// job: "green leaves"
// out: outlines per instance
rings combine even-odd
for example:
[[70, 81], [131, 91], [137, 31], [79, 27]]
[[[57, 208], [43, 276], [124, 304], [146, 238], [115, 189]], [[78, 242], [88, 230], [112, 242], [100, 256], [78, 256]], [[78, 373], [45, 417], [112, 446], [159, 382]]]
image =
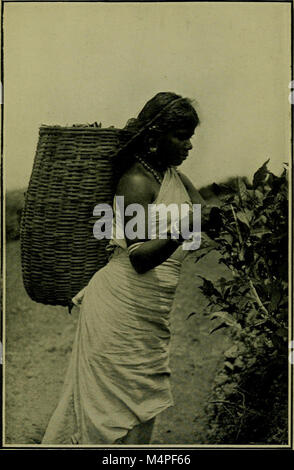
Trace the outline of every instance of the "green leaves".
[[202, 279], [203, 283], [201, 287], [202, 292], [208, 297], [215, 296], [216, 298], [220, 298], [221, 297], [221, 293], [214, 285], [210, 280], [204, 277], [199, 275], [198, 277]]
[[224, 352], [224, 357], [225, 355], [226, 359], [235, 359], [238, 355], [238, 348], [237, 344], [233, 344], [229, 349]]
[[268, 159], [255, 173], [253, 179], [253, 188], [255, 189], [260, 186], [261, 186], [265, 183], [268, 172], [267, 165], [270, 159]]
[[243, 180], [239, 177], [238, 178], [237, 182], [238, 188], [238, 193], [240, 204], [241, 205], [247, 201], [249, 196], [248, 191], [247, 193], [247, 188]]
[[[252, 186], [242, 178], [232, 179], [228, 185], [221, 185], [215, 189], [225, 194], [225, 201], [219, 209], [217, 215], [222, 221], [216, 239], [217, 244], [215, 248], [219, 253], [219, 261], [227, 266], [233, 274], [233, 279], [221, 279], [215, 282], [200, 276], [202, 283], [201, 289], [203, 293], [209, 300], [208, 307], [214, 321], [218, 320], [218, 324], [212, 329], [211, 333], [224, 328], [230, 328], [236, 334], [240, 334], [244, 331], [249, 331], [249, 341], [254, 332], [261, 333], [265, 327], [269, 336], [265, 341], [269, 340], [270, 335], [277, 336], [277, 326], [287, 329], [287, 318], [284, 305], [287, 299], [288, 259], [288, 243], [287, 239], [288, 225], [288, 191], [287, 170], [282, 171], [281, 176], [277, 176], [268, 170], [267, 166], [269, 159], [254, 174]], [[276, 343], [281, 344], [281, 338], [278, 338]], [[254, 285], [254, 293], [250, 286]]]
[[[252, 186], [240, 177], [230, 186], [217, 188], [222, 195], [223, 203], [219, 209], [219, 215], [222, 221], [214, 239], [217, 243], [216, 249], [219, 253], [219, 261], [228, 267], [232, 273], [232, 278], [220, 278], [217, 282], [201, 277], [203, 283], [200, 288], [209, 301], [207, 307], [209, 317], [213, 323], [210, 335], [226, 328], [232, 340], [232, 346], [224, 354], [224, 360], [215, 381], [213, 392], [218, 409], [214, 409], [213, 422], [220, 422], [218, 433], [227, 427], [232, 442], [237, 441], [244, 432], [252, 438], [252, 430], [258, 429], [255, 425], [246, 431], [245, 420], [261, 419], [261, 429], [268, 418], [268, 411], [275, 407], [277, 393], [281, 385], [280, 380], [276, 388], [271, 388], [277, 373], [284, 369], [287, 375], [288, 306], [288, 183], [286, 170], [278, 177], [267, 169], [268, 159], [254, 174]], [[264, 397], [268, 397], [265, 414], [261, 413]], [[282, 398], [286, 404], [287, 385]], [[232, 414], [234, 408], [239, 411]]]
[[236, 330], [241, 330], [241, 326], [229, 313], [224, 311], [219, 311], [221, 312], [214, 312], [210, 317], [211, 320], [219, 319], [223, 321], [217, 326], [210, 331], [210, 334], [222, 328], [229, 327], [227, 326], [232, 327], [238, 329]]
[[260, 190], [256, 189], [253, 192], [254, 197], [256, 198], [259, 203], [262, 203], [264, 197], [262, 192]]
[[236, 214], [237, 217], [239, 221], [240, 221], [250, 228], [250, 224], [246, 213], [242, 211], [238, 211]]

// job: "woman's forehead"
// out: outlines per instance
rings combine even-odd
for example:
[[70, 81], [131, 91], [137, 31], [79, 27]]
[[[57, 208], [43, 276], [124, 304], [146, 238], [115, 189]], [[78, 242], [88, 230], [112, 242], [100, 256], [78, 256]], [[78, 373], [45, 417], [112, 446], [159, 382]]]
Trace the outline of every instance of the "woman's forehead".
[[196, 126], [194, 125], [186, 125], [188, 126], [183, 126], [175, 127], [170, 131], [174, 134], [187, 135], [193, 135], [195, 131]]

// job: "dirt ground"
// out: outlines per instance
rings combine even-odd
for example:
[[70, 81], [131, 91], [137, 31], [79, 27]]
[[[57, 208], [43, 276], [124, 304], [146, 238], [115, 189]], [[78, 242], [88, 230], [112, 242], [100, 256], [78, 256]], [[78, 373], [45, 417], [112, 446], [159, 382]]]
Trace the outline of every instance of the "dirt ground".
[[[35, 303], [27, 296], [22, 283], [20, 263], [20, 247], [18, 241], [8, 243], [6, 249], [6, 316], [5, 381], [5, 444], [35, 445], [40, 443], [48, 421], [56, 405], [70, 354], [78, 314], [69, 315], [66, 308], [47, 306]], [[172, 385], [175, 405], [162, 413], [157, 418], [152, 443], [163, 445], [205, 444], [205, 424], [201, 419], [201, 413], [205, 404], [209, 399], [210, 388], [217, 368], [222, 358], [222, 352], [229, 347], [229, 340], [221, 329], [209, 336], [209, 331], [212, 327], [211, 322], [203, 314], [206, 302], [198, 288], [199, 282], [197, 275], [203, 275], [213, 280], [227, 273], [224, 267], [220, 266], [215, 252], [195, 264], [194, 255], [190, 255], [184, 263], [171, 316], [171, 328], [172, 332], [171, 353]], [[190, 319], [186, 319], [191, 312], [197, 312]]]

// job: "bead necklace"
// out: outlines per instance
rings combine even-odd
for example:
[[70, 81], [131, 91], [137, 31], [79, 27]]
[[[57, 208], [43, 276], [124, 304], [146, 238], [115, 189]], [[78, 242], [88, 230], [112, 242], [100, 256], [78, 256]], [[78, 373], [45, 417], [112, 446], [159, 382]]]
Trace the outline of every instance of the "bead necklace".
[[162, 176], [152, 167], [145, 161], [139, 156], [136, 155], [135, 158], [141, 163], [143, 167], [151, 173], [159, 184], [161, 184], [163, 180]]

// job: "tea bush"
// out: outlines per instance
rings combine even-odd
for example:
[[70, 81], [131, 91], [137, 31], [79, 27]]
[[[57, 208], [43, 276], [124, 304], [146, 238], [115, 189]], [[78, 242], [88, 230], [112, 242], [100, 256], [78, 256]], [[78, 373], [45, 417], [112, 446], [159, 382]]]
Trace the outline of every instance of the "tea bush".
[[[208, 428], [206, 442], [217, 444], [287, 444], [288, 421], [288, 184], [286, 167], [280, 177], [267, 170], [267, 161], [255, 173], [252, 184], [240, 179], [234, 192], [228, 187], [221, 206], [212, 212], [210, 234], [216, 243], [221, 262], [231, 270], [232, 279], [221, 278], [214, 285], [208, 278], [202, 278], [201, 290], [209, 301], [206, 313], [212, 321], [212, 333], [221, 328], [228, 328], [234, 344], [225, 352], [222, 366], [216, 377], [209, 402], [205, 411]], [[224, 194], [224, 186], [218, 190]], [[212, 248], [207, 248], [204, 256]], [[216, 228], [215, 218], [219, 221]]]

